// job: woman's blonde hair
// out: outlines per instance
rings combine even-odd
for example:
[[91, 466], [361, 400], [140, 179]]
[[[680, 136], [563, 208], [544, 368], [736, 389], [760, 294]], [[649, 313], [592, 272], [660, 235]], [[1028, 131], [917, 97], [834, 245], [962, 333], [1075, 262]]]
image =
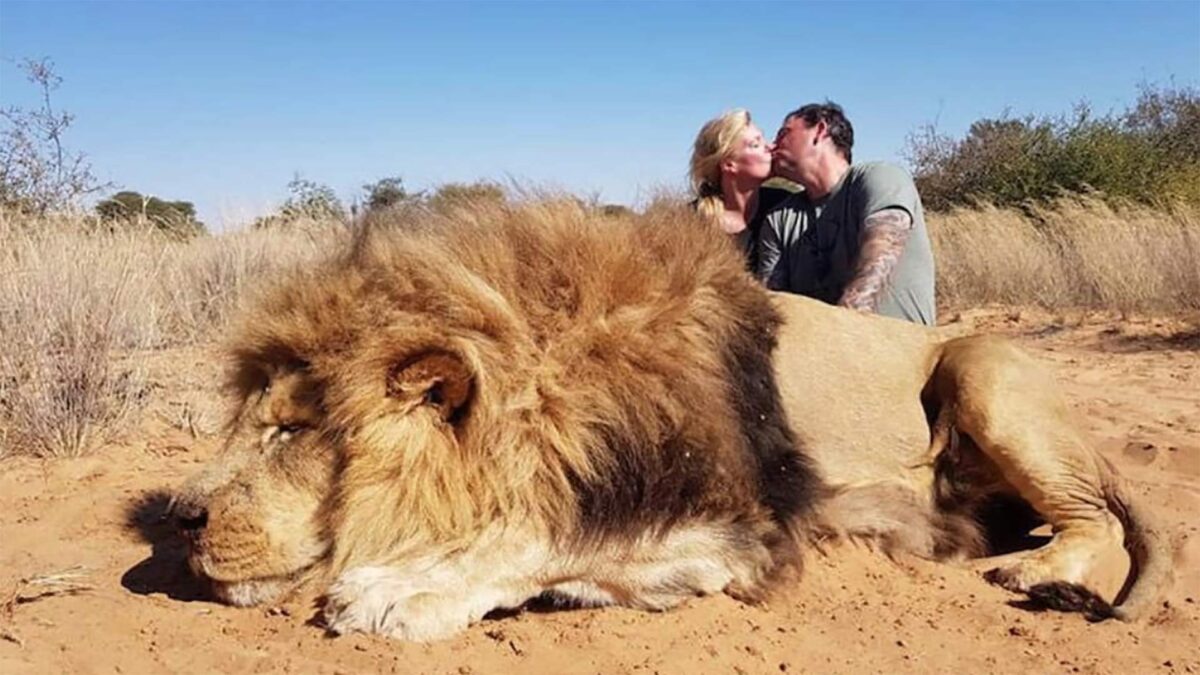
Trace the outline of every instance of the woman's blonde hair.
[[691, 158], [689, 176], [692, 189], [697, 199], [697, 209], [700, 213], [717, 219], [724, 210], [721, 188], [721, 162], [729, 157], [734, 151], [742, 133], [752, 122], [750, 113], [746, 110], [738, 108], [729, 111], [705, 123], [696, 137]]

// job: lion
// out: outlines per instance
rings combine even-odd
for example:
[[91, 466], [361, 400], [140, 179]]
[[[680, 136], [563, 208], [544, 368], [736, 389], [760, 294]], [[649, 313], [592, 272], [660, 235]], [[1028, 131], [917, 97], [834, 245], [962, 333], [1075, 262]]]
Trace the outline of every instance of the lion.
[[801, 570], [805, 553], [838, 538], [864, 538], [889, 552], [956, 562], [997, 552], [988, 520], [1029, 525], [1032, 515], [1054, 528], [1048, 545], [995, 560], [987, 579], [1053, 607], [1134, 619], [1153, 606], [1171, 580], [1167, 535], [1138, 507], [1114, 470], [1082, 435], [1047, 371], [1012, 345], [992, 336], [949, 338], [934, 330], [836, 308], [796, 296], [770, 294], [752, 279], [728, 241], [689, 213], [606, 218], [567, 200], [515, 206], [479, 206], [429, 218], [425, 227], [366, 235], [324, 263], [293, 272], [260, 297], [232, 331], [228, 391], [234, 409], [221, 455], [178, 491], [171, 511], [189, 545], [189, 565], [223, 602], [243, 606], [269, 602], [303, 587], [323, 590], [325, 626], [333, 633], [368, 632], [419, 641], [450, 637], [498, 608], [516, 608], [540, 596], [568, 606], [618, 605], [663, 611], [692, 596], [721, 593], [755, 603]]

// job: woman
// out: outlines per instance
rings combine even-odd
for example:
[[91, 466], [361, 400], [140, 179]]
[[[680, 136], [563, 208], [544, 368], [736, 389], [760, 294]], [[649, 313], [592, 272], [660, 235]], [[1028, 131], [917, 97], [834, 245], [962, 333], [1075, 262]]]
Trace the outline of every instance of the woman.
[[706, 123], [697, 134], [690, 163], [690, 181], [697, 198], [694, 204], [699, 212], [709, 217], [731, 236], [747, 257], [748, 262], [753, 268], [753, 250], [756, 226], [755, 217], [759, 204], [759, 187], [769, 177], [771, 169], [771, 145], [766, 142], [760, 129], [753, 123], [749, 112], [743, 109], [734, 109]]

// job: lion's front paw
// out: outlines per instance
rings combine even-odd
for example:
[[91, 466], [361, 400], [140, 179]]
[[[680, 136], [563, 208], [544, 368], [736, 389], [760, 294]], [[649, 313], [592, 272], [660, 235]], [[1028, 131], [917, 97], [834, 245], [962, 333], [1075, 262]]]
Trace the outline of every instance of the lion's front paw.
[[339, 635], [354, 632], [381, 634], [408, 641], [427, 641], [445, 638], [466, 628], [470, 619], [469, 612], [452, 597], [418, 589], [401, 579], [392, 569], [378, 567], [364, 567], [351, 570], [340, 576], [329, 589], [323, 613], [326, 625], [331, 632]]

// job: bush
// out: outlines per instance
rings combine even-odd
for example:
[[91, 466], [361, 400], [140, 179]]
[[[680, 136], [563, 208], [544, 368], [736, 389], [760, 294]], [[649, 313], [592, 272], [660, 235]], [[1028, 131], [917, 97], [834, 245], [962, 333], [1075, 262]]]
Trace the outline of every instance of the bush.
[[255, 229], [292, 226], [303, 221], [347, 221], [346, 209], [331, 187], [305, 178], [297, 173], [287, 185], [289, 196], [277, 213], [258, 218], [251, 226]]
[[1071, 114], [1055, 117], [996, 118], [976, 121], [961, 140], [939, 134], [932, 126], [924, 127], [909, 137], [907, 156], [924, 203], [932, 211], [981, 202], [1009, 206], [1048, 202], [1065, 194], [1098, 193], [1110, 201], [1127, 201], [1145, 204], [1200, 203], [1200, 96], [1195, 89], [1154, 88], [1146, 85], [1132, 108], [1120, 114], [1095, 115], [1086, 104], [1079, 104]]
[[404, 187], [402, 178], [396, 176], [383, 178], [363, 186], [366, 200], [365, 205], [367, 212], [376, 212], [385, 210], [416, 199], [420, 195], [410, 195]]
[[[0, 219], [0, 345], [0, 456], [19, 451], [37, 456], [79, 456], [92, 450], [138, 408], [146, 390], [143, 373], [136, 359], [121, 359], [120, 354], [147, 344], [153, 319], [141, 295], [155, 266], [147, 248], [136, 245], [134, 234], [84, 234], [87, 223]], [[109, 246], [97, 246], [96, 236]]]
[[27, 80], [40, 90], [41, 106], [32, 110], [11, 106], [0, 109], [0, 208], [42, 215], [52, 211], [75, 207], [82, 198], [109, 187], [96, 179], [85, 156], [68, 150], [64, 143], [66, 133], [74, 119], [72, 114], [54, 109], [51, 93], [59, 88], [62, 80], [55, 72], [53, 62], [45, 58], [39, 60], [27, 59], [17, 65], [25, 73]]

